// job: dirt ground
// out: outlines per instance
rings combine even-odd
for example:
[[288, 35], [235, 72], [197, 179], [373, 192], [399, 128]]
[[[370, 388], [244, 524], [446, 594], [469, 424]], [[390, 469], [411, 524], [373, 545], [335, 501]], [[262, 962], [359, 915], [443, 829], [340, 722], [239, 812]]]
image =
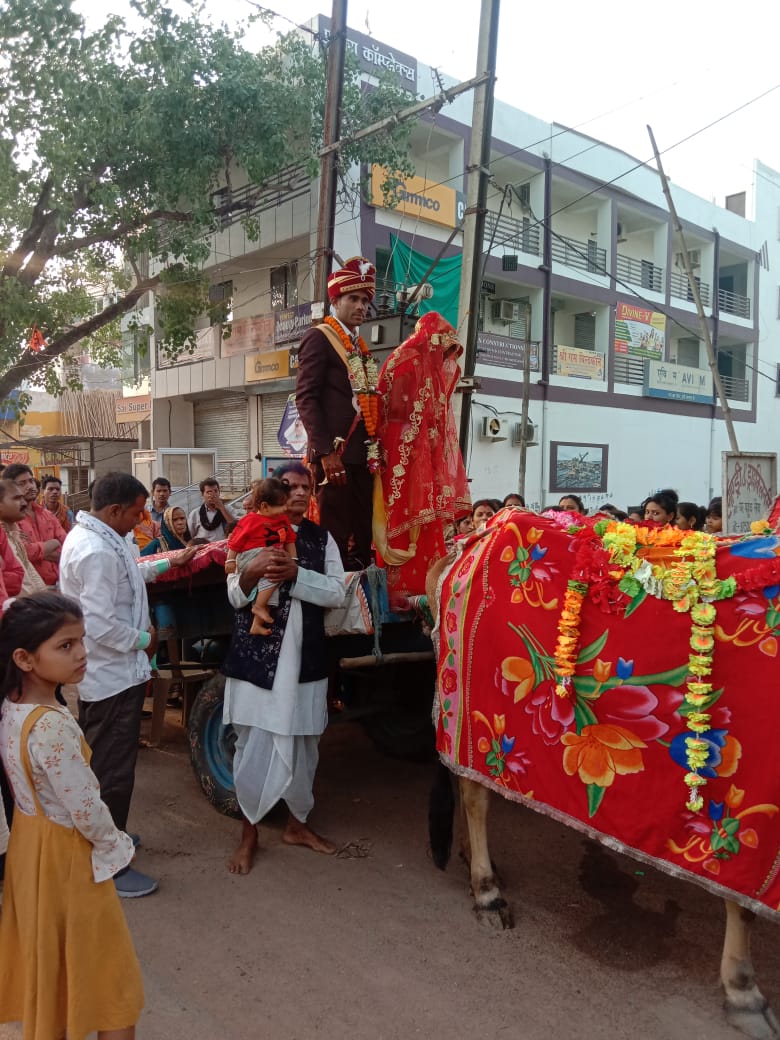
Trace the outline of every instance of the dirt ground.
[[[160, 879], [158, 894], [124, 904], [144, 972], [147, 1004], [138, 1031], [139, 1040], [316, 1040], [395, 1040], [480, 1037], [565, 1040], [661, 1038], [665, 1040], [734, 1040], [738, 1035], [722, 1019], [717, 975], [724, 913], [720, 903], [702, 891], [605, 851], [554, 822], [506, 802], [494, 803], [491, 817], [492, 851], [517, 919], [515, 930], [497, 933], [479, 924], [471, 912], [465, 868], [456, 858], [445, 875], [435, 870], [427, 853], [426, 820], [432, 765], [400, 762], [378, 754], [356, 724], [333, 725], [324, 736], [313, 825], [344, 848], [342, 856], [329, 858], [281, 844], [282, 813], [260, 828], [261, 852], [250, 876], [232, 877], [224, 863], [239, 830], [236, 822], [217, 815], [197, 789], [182, 733], [170, 711], [165, 746], [141, 751], [130, 827], [143, 835], [137, 866]], [[777, 934], [770, 923], [758, 922], [753, 945], [764, 992], [779, 1007]], [[17, 1027], [0, 1027], [3, 1040], [22, 1036]]]

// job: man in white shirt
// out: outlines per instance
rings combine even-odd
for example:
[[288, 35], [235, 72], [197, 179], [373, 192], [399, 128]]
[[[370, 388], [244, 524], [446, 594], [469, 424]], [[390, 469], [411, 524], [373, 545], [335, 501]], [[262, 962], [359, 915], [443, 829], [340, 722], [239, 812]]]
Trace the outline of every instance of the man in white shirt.
[[[149, 662], [157, 647], [157, 634], [150, 620], [145, 584], [171, 567], [182, 565], [194, 556], [195, 549], [185, 549], [166, 560], [137, 563], [126, 537], [138, 522], [146, 502], [147, 490], [135, 477], [124, 473], [108, 473], [93, 484], [90, 513], [81, 511], [65, 540], [60, 561], [60, 588], [63, 593], [79, 602], [84, 613], [87, 671], [79, 687], [79, 723], [92, 752], [91, 766], [100, 783], [103, 798], [118, 828], [125, 831], [133, 789], [142, 709], [150, 672]], [[129, 867], [114, 878], [120, 897], [144, 896], [156, 890], [158, 882]]]
[[220, 497], [220, 487], [218, 481], [212, 477], [201, 481], [199, 486], [203, 499], [202, 504], [190, 512], [188, 519], [188, 528], [192, 539], [204, 539], [210, 542], [221, 540], [227, 538], [227, 525], [233, 522], [233, 518]]
[[[256, 825], [281, 798], [290, 810], [282, 841], [331, 855], [336, 847], [309, 827], [307, 820], [313, 805], [313, 785], [318, 759], [318, 743], [327, 721], [327, 665], [323, 608], [342, 604], [345, 593], [344, 572], [336, 542], [324, 529], [304, 518], [312, 491], [310, 472], [300, 462], [283, 463], [275, 472], [289, 487], [287, 514], [297, 533], [298, 562], [278, 547], [262, 549], [242, 573], [228, 575], [228, 596], [236, 611], [233, 638], [223, 669], [226, 679], [223, 720], [234, 727], [237, 738], [233, 767], [236, 793], [243, 816], [241, 841], [227, 865], [230, 873], [247, 874], [251, 868], [257, 846]], [[252, 636], [250, 603], [259, 577], [280, 583], [274, 624], [269, 636]]]

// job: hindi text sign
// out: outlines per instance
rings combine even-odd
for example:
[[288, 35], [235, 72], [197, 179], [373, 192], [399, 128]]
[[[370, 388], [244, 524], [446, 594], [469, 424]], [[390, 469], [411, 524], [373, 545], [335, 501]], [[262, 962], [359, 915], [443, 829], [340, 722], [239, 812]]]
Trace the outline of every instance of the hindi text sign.
[[729, 534], [750, 534], [752, 522], [767, 519], [777, 495], [777, 453], [722, 452], [722, 472], [723, 499], [722, 506], [723, 532]]
[[556, 374], [564, 377], [603, 381], [605, 376], [605, 358], [603, 354], [590, 350], [562, 345], [558, 344], [556, 348], [557, 356]]

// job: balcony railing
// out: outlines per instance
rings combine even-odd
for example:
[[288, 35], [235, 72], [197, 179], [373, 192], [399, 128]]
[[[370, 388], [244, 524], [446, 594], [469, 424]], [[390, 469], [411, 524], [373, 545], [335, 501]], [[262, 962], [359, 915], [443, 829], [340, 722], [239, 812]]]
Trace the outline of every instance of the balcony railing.
[[[645, 359], [624, 354], [615, 354], [613, 358], [613, 367], [615, 383], [640, 386], [644, 384]], [[749, 402], [749, 382], [742, 378], [721, 375], [721, 380], [728, 400], [743, 402]]]
[[596, 274], [606, 274], [606, 250], [598, 246], [594, 239], [586, 242], [560, 236], [554, 236], [552, 246], [552, 258], [566, 266]]
[[540, 237], [540, 231], [537, 223], [529, 221], [525, 223], [518, 219], [488, 211], [485, 216], [485, 224], [484, 245], [485, 249], [501, 247], [505, 252], [509, 249], [514, 249], [520, 252], [537, 256], [541, 254]]
[[749, 402], [749, 385], [748, 381], [742, 378], [730, 376], [726, 376], [721, 374], [720, 378], [727, 398], [729, 400], [743, 402]]
[[644, 386], [644, 377], [645, 363], [643, 358], [621, 353], [615, 353], [613, 359], [614, 382], [628, 385]]
[[746, 319], [750, 319], [751, 313], [750, 299], [742, 295], [722, 289], [718, 289], [718, 305], [720, 310]]
[[663, 292], [664, 269], [647, 260], [640, 260], [617, 253], [616, 273], [618, 278], [624, 281], [659, 293]]
[[[684, 273], [672, 272], [670, 280], [670, 290], [671, 296], [693, 302], [693, 295], [687, 277]], [[710, 302], [710, 285], [698, 279], [696, 279], [700, 297], [703, 306], [709, 306]]]

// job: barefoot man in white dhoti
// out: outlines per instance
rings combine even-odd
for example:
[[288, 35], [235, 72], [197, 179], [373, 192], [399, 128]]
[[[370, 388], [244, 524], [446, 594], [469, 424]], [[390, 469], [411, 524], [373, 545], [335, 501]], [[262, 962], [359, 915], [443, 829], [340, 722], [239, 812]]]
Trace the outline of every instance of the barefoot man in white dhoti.
[[[230, 873], [245, 874], [251, 869], [258, 843], [256, 825], [279, 800], [284, 800], [290, 813], [282, 841], [327, 854], [335, 852], [334, 845], [311, 830], [307, 822], [314, 803], [313, 785], [318, 759], [319, 738], [327, 722], [327, 662], [323, 618], [324, 608], [342, 604], [345, 592], [344, 572], [337, 546], [328, 532], [304, 518], [312, 491], [310, 473], [300, 462], [290, 461], [273, 473], [290, 486], [286, 512], [297, 533], [298, 561], [278, 547], [262, 549], [241, 574], [228, 575], [228, 596], [236, 611], [232, 644], [223, 668], [226, 675], [223, 722], [232, 725], [237, 735], [234, 763], [235, 792], [243, 815], [241, 841], [228, 863]], [[260, 577], [282, 584], [269, 603], [275, 616], [270, 636], [251, 635], [251, 598]]]

